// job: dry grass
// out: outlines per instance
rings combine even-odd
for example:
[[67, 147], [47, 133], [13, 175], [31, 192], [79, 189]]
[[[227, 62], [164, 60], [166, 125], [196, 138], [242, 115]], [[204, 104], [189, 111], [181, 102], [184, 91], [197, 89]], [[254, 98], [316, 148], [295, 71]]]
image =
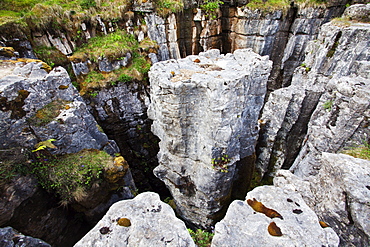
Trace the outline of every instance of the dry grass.
[[352, 156], [356, 158], [367, 159], [365, 160], [370, 160], [370, 146], [369, 144], [365, 144], [363, 145], [362, 145], [348, 149], [347, 149], [341, 152], [343, 153]]

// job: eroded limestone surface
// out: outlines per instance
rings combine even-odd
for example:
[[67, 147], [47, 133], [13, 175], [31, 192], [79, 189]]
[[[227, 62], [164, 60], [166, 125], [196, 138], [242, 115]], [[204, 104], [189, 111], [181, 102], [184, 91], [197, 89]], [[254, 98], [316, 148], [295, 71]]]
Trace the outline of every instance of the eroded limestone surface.
[[209, 227], [216, 220], [223, 216], [224, 208], [231, 199], [233, 183], [237, 180], [238, 190], [246, 190], [248, 181], [251, 174], [253, 155], [258, 132], [257, 121], [266, 91], [266, 82], [272, 65], [267, 56], [262, 57], [248, 49], [235, 51], [234, 54], [220, 55], [219, 50], [213, 50], [193, 56], [178, 60], [171, 60], [154, 64], [149, 74], [151, 83], [151, 104], [148, 111], [149, 117], [154, 120], [152, 127], [152, 132], [160, 138], [159, 166], [154, 170], [155, 175], [166, 183], [174, 198], [180, 215], [194, 224], [204, 227]]

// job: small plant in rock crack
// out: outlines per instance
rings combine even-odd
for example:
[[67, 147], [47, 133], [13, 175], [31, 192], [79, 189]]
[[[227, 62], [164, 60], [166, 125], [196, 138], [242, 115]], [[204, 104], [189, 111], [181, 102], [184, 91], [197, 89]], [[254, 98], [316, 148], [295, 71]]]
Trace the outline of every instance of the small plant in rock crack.
[[333, 100], [329, 100], [327, 101], [323, 104], [323, 108], [329, 112], [332, 110], [333, 104]]
[[222, 154], [221, 156], [216, 158], [212, 158], [212, 168], [216, 170], [218, 170], [222, 172], [227, 173], [228, 171], [228, 165], [227, 165], [230, 161], [230, 159], [227, 154]]
[[189, 232], [196, 245], [199, 247], [207, 247], [211, 246], [212, 239], [214, 235], [214, 233], [211, 233], [204, 230], [198, 229], [195, 231], [188, 229]]

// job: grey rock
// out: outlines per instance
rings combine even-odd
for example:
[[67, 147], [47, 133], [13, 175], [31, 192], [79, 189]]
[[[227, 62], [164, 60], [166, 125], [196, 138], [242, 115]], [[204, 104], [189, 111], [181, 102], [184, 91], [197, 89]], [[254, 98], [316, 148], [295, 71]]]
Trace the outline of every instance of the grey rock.
[[57, 34], [51, 35], [48, 31], [47, 33], [48, 41], [49, 39], [50, 43], [65, 55], [69, 55], [73, 53], [74, 47], [73, 43], [69, 40], [67, 38], [65, 34], [59, 31], [57, 31]]
[[86, 75], [90, 72], [89, 68], [89, 64], [91, 64], [91, 63], [88, 59], [87, 61], [83, 61], [75, 62], [73, 61], [71, 62], [74, 74], [77, 76], [82, 75]]
[[[262, 173], [268, 170], [273, 173], [280, 168], [288, 169], [293, 165], [292, 170], [296, 175], [306, 176], [315, 174], [320, 165], [314, 157], [321, 152], [338, 152], [341, 148], [354, 144], [359, 144], [368, 137], [369, 131], [366, 127], [367, 118], [369, 113], [369, 60], [368, 51], [370, 43], [366, 37], [369, 36], [370, 24], [354, 24], [348, 27], [340, 27], [329, 23], [322, 26], [318, 40], [309, 42], [306, 51], [306, 58], [302, 65], [296, 69], [291, 86], [277, 90], [270, 94], [268, 101], [265, 105], [260, 122], [262, 123], [259, 142], [257, 167]], [[306, 165], [302, 164], [302, 159], [306, 159]], [[330, 108], [324, 104], [331, 104]]]
[[12, 218], [17, 207], [18, 207], [25, 201], [29, 198], [33, 196], [37, 189], [38, 184], [35, 178], [28, 176], [20, 177], [12, 180], [12, 183], [6, 184], [2, 189], [0, 204], [0, 225], [5, 225]]
[[150, 14], [146, 14], [144, 18], [145, 18], [146, 24], [148, 28], [148, 36], [151, 40], [156, 41], [159, 47], [158, 54], [158, 60], [160, 61], [164, 61], [170, 59], [170, 55], [169, 50], [167, 44], [166, 28], [164, 19], [153, 13], [148, 13]]
[[[212, 247], [227, 246], [233, 247], [252, 246], [329, 246], [338, 246], [340, 240], [332, 228], [322, 228], [319, 223], [319, 220], [315, 213], [309, 208], [300, 195], [296, 192], [279, 188], [272, 186], [261, 186], [247, 193], [246, 201], [237, 200], [231, 203], [224, 219], [215, 225], [215, 234], [212, 241]], [[261, 203], [266, 207], [274, 210], [279, 213], [281, 217], [270, 218], [263, 213], [257, 212], [249, 205], [248, 200], [253, 201], [254, 199]], [[282, 236], [272, 236], [268, 230], [269, 225], [274, 223], [280, 229]]]
[[[61, 67], [56, 68], [48, 74], [41, 68], [43, 64], [31, 62], [27, 64], [19, 63], [13, 66], [13, 75], [9, 75], [1, 79], [0, 88], [2, 100], [0, 114], [0, 144], [1, 148], [22, 147], [33, 149], [36, 143], [50, 139], [57, 139], [54, 143], [58, 148], [53, 153], [74, 153], [86, 148], [103, 149], [112, 154], [118, 152], [118, 148], [114, 141], [109, 140], [105, 134], [99, 131], [97, 123], [93, 117], [88, 111], [86, 105], [73, 86], [65, 69]], [[58, 113], [45, 122], [40, 122], [46, 116], [35, 116], [40, 109], [48, 110], [52, 102], [59, 102], [60, 106], [59, 111], [55, 110]]]
[[[195, 246], [195, 245], [188, 232], [184, 223], [176, 217], [172, 209], [168, 204], [161, 202], [158, 195], [152, 192], [145, 192], [137, 196], [131, 200], [126, 200], [115, 203], [106, 214], [96, 225], [92, 230], [83, 237], [80, 241], [75, 244], [75, 247], [84, 246], [113, 246], [133, 246], [137, 247], [158, 246]], [[123, 226], [118, 224], [119, 219], [127, 218], [131, 224], [128, 226]]]
[[[271, 63], [267, 57], [262, 57], [248, 49], [235, 51], [234, 54], [220, 55], [219, 50], [212, 50], [179, 60], [171, 60], [154, 64], [149, 73], [151, 85], [150, 97], [151, 101], [148, 111], [148, 115], [153, 121], [152, 132], [160, 138], [160, 151], [158, 155], [159, 165], [154, 171], [155, 175], [166, 183], [176, 202], [178, 212], [187, 220], [199, 226], [208, 227], [218, 218], [222, 217], [224, 208], [230, 199], [233, 181], [239, 176], [239, 169], [248, 167], [248, 163], [245, 159], [253, 154], [258, 132], [257, 121], [266, 90], [266, 81], [271, 68]], [[221, 172], [221, 167], [212, 168], [212, 159], [220, 159], [228, 154], [228, 163], [225, 168], [228, 172]], [[247, 179], [244, 175], [243, 181]]]
[[121, 57], [120, 60], [111, 61], [110, 62], [108, 58], [104, 57], [100, 59], [99, 58], [98, 64], [99, 70], [103, 72], [111, 72], [111, 71], [119, 69], [119, 68], [127, 66], [127, 65], [130, 61], [132, 56], [131, 55], [130, 53], [127, 53], [125, 57]]
[[337, 78], [333, 77], [328, 82], [325, 88], [325, 93], [321, 96], [316, 109], [312, 115], [308, 127], [308, 131], [300, 152], [290, 169], [297, 175], [303, 177], [316, 174], [320, 167], [320, 154], [323, 152], [337, 152], [343, 148], [352, 146], [356, 144], [360, 144], [369, 137], [370, 131], [367, 127], [368, 118], [370, 117], [370, 80], [359, 77], [349, 78], [351, 77], [343, 77]]
[[3, 228], [0, 228], [0, 242], [2, 247], [52, 247], [49, 244], [39, 239], [24, 235], [15, 230], [11, 227], [7, 227]]
[[370, 20], [370, 5], [369, 3], [367, 4], [358, 4], [352, 5], [347, 8], [346, 9], [343, 15], [345, 18], [349, 18], [350, 20], [354, 20], [362, 22], [369, 22]]
[[305, 201], [315, 212], [318, 216], [335, 230], [341, 239], [341, 246], [365, 246], [369, 243], [370, 235], [370, 227], [368, 217], [370, 214], [370, 187], [369, 183], [370, 169], [370, 161], [354, 158], [350, 156], [342, 154], [335, 154], [323, 152], [320, 158], [321, 167], [316, 176], [307, 177], [303, 179], [295, 175], [288, 171], [280, 170], [274, 179], [274, 185], [280, 187], [285, 190], [291, 190], [299, 192]]
[[292, 77], [294, 71], [304, 60], [306, 55], [305, 51], [309, 41], [317, 39], [320, 29], [320, 27], [330, 19], [334, 17], [339, 16], [342, 10], [340, 6], [329, 9], [321, 6], [322, 7], [313, 7], [299, 8], [297, 15], [292, 24], [290, 28], [291, 34], [285, 48], [281, 62], [281, 69], [283, 70], [282, 77], [282, 85], [286, 86], [290, 85]]
[[237, 8], [236, 16], [237, 16], [236, 21], [232, 22], [230, 29], [233, 31], [231, 35], [232, 41], [232, 45], [233, 49], [252, 48], [254, 52], [263, 55], [270, 55], [272, 51], [275, 37], [279, 30], [281, 25], [282, 25], [283, 13], [282, 11], [276, 11], [271, 13], [265, 14], [259, 10], [251, 10], [246, 7], [242, 8]]

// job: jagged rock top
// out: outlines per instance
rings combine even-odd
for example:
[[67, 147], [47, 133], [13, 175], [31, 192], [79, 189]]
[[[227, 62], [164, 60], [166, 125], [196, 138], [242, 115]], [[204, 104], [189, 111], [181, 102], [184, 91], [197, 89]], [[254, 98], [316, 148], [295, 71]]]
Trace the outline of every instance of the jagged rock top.
[[262, 186], [256, 188], [248, 193], [245, 201], [236, 200], [230, 206], [224, 219], [215, 225], [215, 235], [212, 242], [212, 247], [245, 246], [315, 246], [319, 247], [324, 246], [338, 246], [339, 239], [335, 232], [330, 227], [322, 228], [316, 215], [307, 205], [299, 194], [293, 191], [285, 190], [272, 186]]
[[143, 247], [154, 246], [158, 247], [163, 246], [167, 246], [180, 247], [178, 246], [196, 247], [188, 232], [184, 223], [176, 217], [174, 212], [170, 206], [160, 200], [158, 194], [151, 192], [145, 192], [137, 196], [131, 200], [126, 200], [115, 203], [106, 214], [89, 233], [76, 244], [75, 247], [95, 246], [107, 247], [121, 246]]
[[106, 135], [98, 129], [98, 125], [93, 117], [88, 111], [86, 105], [76, 89], [73, 86], [66, 70], [61, 67], [57, 67], [48, 73], [49, 67], [44, 63], [38, 60], [23, 61], [0, 62], [0, 69], [2, 73], [0, 80], [0, 147], [4, 149], [14, 147], [18, 147], [33, 148], [37, 142], [52, 139], [56, 139], [55, 145], [59, 148], [54, 151], [57, 153], [74, 153], [86, 148], [104, 149], [111, 154], [118, 152], [118, 148], [114, 142], [108, 139]]

